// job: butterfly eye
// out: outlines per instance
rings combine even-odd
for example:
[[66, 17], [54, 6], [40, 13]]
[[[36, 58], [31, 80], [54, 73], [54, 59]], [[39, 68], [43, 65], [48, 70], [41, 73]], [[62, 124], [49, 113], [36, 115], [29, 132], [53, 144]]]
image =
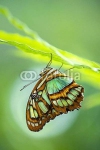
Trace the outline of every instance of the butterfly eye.
[[44, 75], [47, 71], [47, 68], [45, 68], [41, 71], [40, 76]]
[[42, 70], [39, 75], [42, 76], [44, 71]]
[[46, 68], [44, 68], [43, 72], [45, 72], [49, 69]]

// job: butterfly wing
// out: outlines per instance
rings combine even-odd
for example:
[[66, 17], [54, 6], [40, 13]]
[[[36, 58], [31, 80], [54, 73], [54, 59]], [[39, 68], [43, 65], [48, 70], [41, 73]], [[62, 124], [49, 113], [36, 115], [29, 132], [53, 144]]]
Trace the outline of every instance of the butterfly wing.
[[75, 81], [71, 78], [66, 76], [60, 77], [60, 76], [56, 78], [55, 78], [52, 80], [48, 81], [46, 87], [47, 85], [47, 90], [49, 95], [49, 99], [50, 99], [54, 109], [58, 112], [63, 113], [68, 113], [66, 112], [71, 111], [75, 109], [79, 109], [81, 107], [80, 104], [80, 103], [83, 99], [83, 94], [84, 90], [83, 87], [74, 82]]
[[27, 104], [26, 113], [26, 120], [28, 128], [32, 131], [37, 131], [41, 130], [46, 123], [50, 121], [50, 119], [54, 119], [56, 116], [60, 114], [60, 113], [55, 111], [50, 100], [48, 96], [48, 91], [47, 93], [45, 78], [41, 78], [36, 85], [33, 90], [30, 96]]
[[40, 79], [34, 88], [30, 96], [27, 104], [26, 113], [26, 119], [28, 128], [32, 131], [38, 131], [42, 129], [44, 125], [52, 119], [53, 119], [57, 116], [63, 113], [67, 113], [69, 111], [80, 108], [80, 103], [83, 99], [83, 95], [84, 89], [76, 83], [74, 82], [72, 78], [66, 77], [61, 75], [57, 75], [57, 77], [51, 76], [53, 77], [49, 80], [44, 77]]
[[55, 111], [49, 99], [47, 94], [46, 93], [45, 89], [44, 89], [41, 95], [39, 95], [41, 96], [37, 98], [33, 98], [31, 93], [31, 95], [30, 95], [27, 105], [26, 112], [26, 116], [27, 124], [28, 128], [32, 131], [37, 131], [41, 130], [46, 123], [50, 121], [50, 119], [54, 119], [56, 116], [60, 114], [59, 112]]

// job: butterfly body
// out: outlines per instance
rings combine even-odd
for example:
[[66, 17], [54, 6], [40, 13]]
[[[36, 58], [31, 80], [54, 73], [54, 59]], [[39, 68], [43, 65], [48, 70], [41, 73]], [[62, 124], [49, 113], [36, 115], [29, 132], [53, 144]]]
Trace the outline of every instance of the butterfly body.
[[78, 109], [82, 106], [80, 106], [80, 102], [83, 100], [83, 96], [84, 88], [76, 83], [72, 78], [62, 73], [58, 70], [56, 70], [52, 68], [47, 68], [47, 69], [43, 71], [40, 75], [41, 77], [39, 81], [36, 84], [33, 90], [32, 91], [27, 104], [26, 113], [26, 119], [28, 128], [32, 131], [37, 131], [41, 130], [46, 123], [53, 119], [57, 116], [61, 114], [66, 113], [69, 111], [73, 111], [74, 109]]

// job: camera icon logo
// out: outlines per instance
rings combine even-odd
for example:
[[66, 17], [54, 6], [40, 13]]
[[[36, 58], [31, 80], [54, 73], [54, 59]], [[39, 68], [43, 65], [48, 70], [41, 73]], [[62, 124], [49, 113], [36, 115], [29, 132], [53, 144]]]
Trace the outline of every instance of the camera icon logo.
[[37, 76], [36, 72], [34, 71], [22, 71], [20, 75], [20, 78], [23, 80], [27, 80], [27, 81], [31, 80], [35, 80]]

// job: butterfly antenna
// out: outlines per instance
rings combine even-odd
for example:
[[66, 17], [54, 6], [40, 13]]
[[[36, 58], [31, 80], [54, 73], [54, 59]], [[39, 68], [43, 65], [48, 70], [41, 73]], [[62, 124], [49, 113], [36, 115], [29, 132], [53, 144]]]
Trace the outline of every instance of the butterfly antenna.
[[51, 54], [51, 58], [49, 62], [46, 67], [47, 68], [51, 65], [52, 61], [52, 53], [49, 54]]
[[31, 84], [40, 79], [40, 78], [37, 79], [24, 86], [23, 87], [20, 91], [21, 91]]
[[73, 69], [75, 67], [71, 67], [73, 68], [70, 68], [64, 71], [64, 73], [69, 70]]
[[63, 64], [64, 63], [62, 63], [59, 69], [58, 70], [58, 71], [62, 68]]

